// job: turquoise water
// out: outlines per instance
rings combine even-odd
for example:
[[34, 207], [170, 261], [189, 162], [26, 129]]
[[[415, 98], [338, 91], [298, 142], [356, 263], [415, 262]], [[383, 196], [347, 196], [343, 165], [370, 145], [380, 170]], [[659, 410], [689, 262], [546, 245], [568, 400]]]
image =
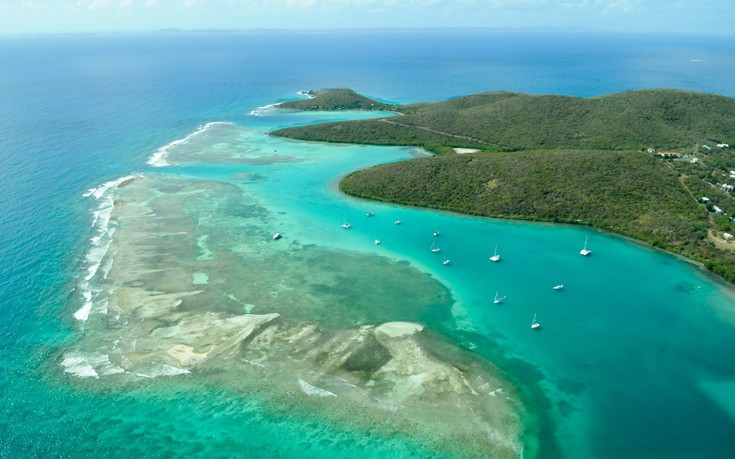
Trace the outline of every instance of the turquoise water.
[[[283, 233], [282, 245], [296, 240], [300, 246], [313, 246], [372, 254], [406, 261], [450, 287], [454, 301], [450, 312], [411, 310], [409, 305], [422, 303], [416, 293], [392, 291], [388, 296], [409, 295], [397, 301], [406, 308], [391, 308], [376, 287], [386, 281], [366, 268], [361, 275], [367, 278], [358, 291], [368, 291], [363, 299], [352, 294], [347, 310], [337, 294], [333, 304], [317, 310], [304, 310], [281, 298], [277, 305], [262, 306], [257, 299], [249, 312], [278, 312], [339, 327], [392, 320], [417, 321], [482, 356], [513, 369], [511, 375], [529, 400], [545, 398], [564, 456], [630, 454], [631, 440], [645, 431], [645, 441], [657, 445], [654, 452], [669, 455], [679, 451], [689, 451], [700, 436], [720, 436], [728, 448], [728, 377], [732, 363], [714, 358], [718, 349], [733, 346], [731, 301], [694, 266], [614, 236], [587, 229], [486, 220], [361, 201], [342, 196], [335, 189], [335, 177], [372, 164], [409, 158], [412, 153], [409, 149], [323, 145], [267, 137], [266, 131], [224, 125], [211, 128], [206, 134], [171, 149], [169, 160], [209, 161], [165, 169], [167, 174], [180, 171], [187, 179], [203, 179], [242, 186], [262, 208], [268, 228]], [[234, 223], [207, 219], [210, 232], [232, 227]], [[296, 284], [287, 286], [302, 302], [310, 288]], [[578, 255], [586, 237], [593, 252], [588, 258]], [[488, 260], [497, 243], [503, 260], [497, 264]], [[306, 276], [318, 277], [324, 266], [312, 263]], [[542, 438], [541, 448], [558, 440], [543, 439], [543, 426], [532, 426]], [[366, 308], [392, 311], [379, 317], [363, 313]], [[500, 306], [491, 303], [495, 290], [507, 298]], [[534, 315], [542, 324], [542, 330], [533, 332], [529, 326]], [[349, 269], [336, 257], [332, 259], [349, 280]], [[441, 248], [439, 255], [428, 250], [436, 240]], [[348, 231], [340, 227], [345, 218], [352, 224]], [[672, 423], [682, 410], [690, 416]], [[564, 288], [558, 292], [550, 288], [563, 282]], [[611, 422], [626, 419], [612, 429]], [[211, 284], [218, 276], [206, 276]]]
[[[431, 441], [433, 391], [424, 392], [428, 405], [410, 399], [425, 424], [367, 425], [376, 409], [329, 377], [316, 375], [305, 346], [289, 347], [284, 332], [273, 336], [276, 347], [260, 341], [178, 374], [148, 355], [167, 339], [162, 329], [196, 340], [191, 318], [209, 311], [224, 315], [279, 313], [289, 319], [278, 330], [304, 330], [303, 321], [322, 324], [311, 336], [328, 346], [352, 340], [359, 327], [395, 320], [424, 324], [420, 345], [441, 360], [506, 390], [508, 402], [457, 396], [462, 407], [483, 403], [518, 414], [528, 430], [522, 437], [525, 454], [546, 457], [730, 457], [733, 453], [735, 365], [728, 355], [735, 348], [733, 291], [691, 264], [624, 239], [583, 228], [488, 220], [366, 202], [342, 196], [336, 190], [337, 177], [354, 169], [422, 154], [409, 149], [319, 145], [272, 138], [265, 133], [275, 127], [335, 118], [333, 114], [249, 113], [309, 87], [348, 85], [374, 96], [400, 101], [433, 100], [480, 90], [505, 89], [590, 95], [631, 88], [667, 86], [734, 94], [726, 70], [733, 43], [699, 38], [668, 40], [634, 37], [554, 38], [525, 35], [388, 35], [285, 36], [124, 37], [3, 40], [0, 50], [10, 69], [0, 77], [4, 92], [0, 141], [3, 152], [2, 236], [1, 421], [0, 456], [218, 455], [340, 457], [472, 455], [452, 441]], [[81, 197], [89, 189], [142, 170], [142, 177], [119, 189], [110, 251], [86, 286], [92, 238], [101, 227], [89, 225], [104, 201]], [[123, 309], [103, 301], [113, 287], [131, 292], [151, 287], [205, 289], [174, 309]], [[212, 121], [235, 121], [226, 130], [213, 129], [187, 158], [203, 162], [152, 169], [144, 163], [156, 150]], [[332, 398], [309, 397], [296, 383], [296, 375], [361, 407], [357, 416]], [[84, 291], [97, 293], [85, 322], [73, 318], [85, 305]], [[434, 227], [440, 228], [440, 254], [430, 253]], [[178, 268], [161, 277], [145, 270], [151, 265]], [[210, 329], [212, 340], [232, 330], [219, 323]], [[171, 150], [171, 161], [197, 143], [192, 141]], [[543, 327], [535, 333], [528, 327], [535, 314]], [[502, 305], [491, 304], [496, 290], [507, 297]], [[578, 255], [587, 236], [592, 256]], [[497, 243], [503, 261], [488, 261]], [[114, 353], [130, 339], [138, 348]], [[401, 382], [396, 374], [384, 372], [383, 381]], [[118, 318], [140, 318], [139, 329]], [[327, 63], [321, 69], [307, 64], [312, 58]], [[293, 363], [272, 349], [303, 359]], [[275, 244], [270, 238], [277, 230], [285, 236]], [[385, 386], [373, 390], [398, 397]], [[268, 365], [267, 369], [228, 356]], [[140, 358], [125, 364], [122, 354]], [[346, 216], [353, 227], [340, 229]]]

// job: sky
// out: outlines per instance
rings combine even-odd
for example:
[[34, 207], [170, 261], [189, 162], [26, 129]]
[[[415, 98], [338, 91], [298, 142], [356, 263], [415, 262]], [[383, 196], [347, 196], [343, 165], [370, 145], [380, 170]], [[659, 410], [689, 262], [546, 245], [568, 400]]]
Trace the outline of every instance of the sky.
[[405, 28], [458, 27], [512, 28], [581, 28], [620, 32], [723, 34], [735, 35], [735, 1], [731, 0], [0, 0], [0, 34], [14, 34], [112, 32], [140, 32], [174, 28], [185, 30], [212, 29], [320, 29]]

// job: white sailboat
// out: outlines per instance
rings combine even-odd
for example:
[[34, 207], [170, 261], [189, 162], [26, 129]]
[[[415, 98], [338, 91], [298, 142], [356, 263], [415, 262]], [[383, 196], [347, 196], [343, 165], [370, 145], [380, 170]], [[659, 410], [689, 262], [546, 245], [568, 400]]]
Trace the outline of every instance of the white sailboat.
[[501, 258], [497, 250], [497, 243], [495, 247], [494, 255], [490, 257], [490, 260], [494, 262], [496, 262], [500, 261]]
[[433, 253], [439, 253], [440, 251], [440, 249], [438, 245], [434, 242], [432, 242], [432, 244], [430, 248], [430, 251]]
[[436, 237], [440, 236], [440, 233], [437, 226], [435, 224], [435, 229], [433, 233], [433, 236]]
[[447, 258], [443, 261], [443, 265], [448, 265], [452, 262]]
[[534, 314], [531, 325], [531, 329], [538, 329], [541, 327], [540, 323], [536, 321], [536, 314]]
[[592, 253], [592, 251], [587, 249], [588, 237], [585, 238], [585, 243], [583, 248], [580, 252], [580, 253], [582, 256], [586, 256]]
[[352, 226], [348, 223], [347, 216], [345, 215], [344, 223], [340, 226], [344, 229], [348, 229]]
[[559, 284], [557, 285], [553, 287], [552, 286], [553, 290], [558, 290], [556, 291], [563, 289], [564, 285], [565, 284]]
[[501, 304], [506, 297], [504, 296], [501, 297], [499, 294], [499, 290], [498, 292], [497, 290], [494, 299], [494, 304]]

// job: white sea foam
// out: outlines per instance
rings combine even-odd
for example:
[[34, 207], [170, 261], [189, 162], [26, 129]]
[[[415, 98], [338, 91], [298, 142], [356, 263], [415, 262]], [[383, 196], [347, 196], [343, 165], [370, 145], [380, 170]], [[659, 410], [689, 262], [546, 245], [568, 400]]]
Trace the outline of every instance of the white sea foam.
[[65, 372], [81, 378], [97, 378], [110, 375], [124, 373], [124, 369], [112, 363], [109, 358], [109, 355], [101, 353], [91, 353], [87, 354], [79, 352], [69, 352], [65, 354], [61, 364]]
[[85, 264], [86, 274], [78, 286], [84, 301], [83, 306], [73, 313], [75, 320], [86, 321], [91, 312], [105, 314], [107, 311], [107, 299], [99, 299], [99, 304], [93, 308], [101, 292], [99, 288], [92, 288], [95, 284], [99, 285], [100, 281], [106, 279], [112, 267], [113, 262], [110, 251], [112, 246], [113, 237], [117, 226], [111, 223], [111, 218], [114, 207], [114, 191], [120, 186], [140, 177], [139, 173], [109, 181], [98, 187], [90, 189], [83, 196], [90, 197], [99, 203], [97, 207], [92, 214], [92, 227], [94, 231], [94, 236], [90, 238], [90, 247], [85, 257]]
[[83, 296], [85, 300], [84, 305], [73, 314], [74, 318], [81, 321], [87, 321], [92, 305], [92, 291], [88, 290], [83, 291]]
[[66, 373], [68, 373], [78, 377], [87, 378], [91, 377], [98, 378], [99, 376], [93, 367], [82, 354], [71, 352], [72, 353], [67, 353], [61, 363], [61, 365]]
[[92, 196], [95, 199], [99, 199], [109, 190], [117, 187], [121, 184], [133, 179], [139, 177], [139, 175], [130, 175], [108, 182], [96, 188], [92, 188], [83, 194], [83, 197], [88, 197]]
[[313, 396], [322, 397], [337, 397], [337, 395], [331, 392], [324, 389], [319, 388], [308, 383], [300, 379], [298, 381], [301, 389], [305, 394]]
[[108, 354], [98, 353], [92, 353], [85, 357], [87, 362], [94, 368], [98, 375], [102, 376], [123, 373], [125, 372], [125, 370], [111, 362]]
[[[250, 111], [250, 116], [268, 116], [277, 113], [279, 106], [282, 104], [280, 103], [267, 104], [269, 105], [260, 106]], [[297, 94], [305, 97], [308, 99], [313, 99], [315, 96], [307, 91], [298, 91]]]
[[193, 132], [180, 139], [175, 140], [160, 148], [148, 159], [147, 164], [154, 167], [164, 167], [169, 165], [167, 158], [172, 148], [188, 142], [192, 139], [202, 134], [213, 127], [219, 125], [231, 125], [231, 122], [210, 122], [202, 125]]
[[90, 314], [92, 313], [100, 315], [106, 315], [108, 310], [108, 305], [109, 301], [106, 297], [101, 299], [93, 302], [90, 310]]
[[277, 112], [278, 106], [281, 104], [277, 103], [273, 103], [275, 104], [271, 104], [255, 108], [249, 114], [252, 116], [268, 116], [273, 114]]
[[155, 364], [150, 367], [146, 368], [144, 372], [136, 374], [142, 376], [150, 378], [154, 378], [164, 376], [173, 376], [185, 374], [189, 374], [191, 371], [184, 369], [164, 364]]
[[303, 90], [305, 91], [298, 91], [297, 94], [307, 97], [308, 99], [312, 99], [315, 97], [314, 95], [309, 93], [310, 92]]
[[88, 274], [84, 277], [87, 282], [94, 277], [100, 266], [103, 258], [107, 252], [112, 242], [112, 239], [106, 239], [103, 243], [100, 237], [96, 244], [93, 243], [92, 247], [87, 254], [86, 261], [90, 264], [87, 270]]
[[117, 252], [117, 249], [112, 250], [112, 253], [109, 252], [112, 249], [108, 249], [109, 256], [104, 260], [101, 266], [101, 273], [98, 277], [102, 280], [107, 279], [108, 275], [111, 270], [114, 263], [114, 256]]

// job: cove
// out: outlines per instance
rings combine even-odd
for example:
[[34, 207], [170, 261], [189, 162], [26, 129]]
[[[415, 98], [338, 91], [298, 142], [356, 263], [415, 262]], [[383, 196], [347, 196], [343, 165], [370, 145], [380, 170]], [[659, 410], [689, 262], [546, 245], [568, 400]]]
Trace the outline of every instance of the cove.
[[[481, 454], [580, 457], [707, 455], [707, 451], [732, 451], [734, 418], [731, 390], [735, 363], [722, 357], [722, 349], [734, 349], [732, 291], [687, 262], [614, 236], [584, 228], [489, 220], [351, 199], [336, 192], [336, 180], [352, 170], [423, 154], [406, 148], [313, 144], [269, 137], [266, 132], [277, 127], [325, 119], [336, 115], [266, 112], [252, 126], [221, 123], [206, 126], [167, 148], [160, 160], [171, 164], [104, 187], [89, 195], [99, 203], [100, 233], [89, 254], [79, 301], [88, 306], [81, 339], [64, 352], [62, 367], [79, 383], [93, 388], [101, 380], [115, 387], [137, 387], [147, 379], [187, 385], [198, 379], [220, 384], [248, 399], [254, 393], [268, 407], [284, 407], [293, 419], [311, 419], [310, 423], [293, 422], [316, 437], [340, 425], [357, 437], [368, 431], [385, 439], [387, 427], [369, 428], [370, 414], [356, 415], [331, 399], [346, 399], [376, 413], [395, 413], [395, 421], [422, 419], [407, 430], [396, 429], [403, 449], [427, 448], [427, 454], [470, 457], [478, 452], [462, 445], [486, 445]], [[424, 327], [420, 332], [404, 327], [395, 337], [379, 327], [386, 322], [412, 323]], [[449, 400], [462, 409], [447, 413], [430, 408]], [[446, 428], [446, 424], [463, 426], [481, 421], [478, 431]], [[591, 256], [578, 255], [587, 238]], [[496, 244], [503, 260], [490, 262]], [[538, 331], [529, 328], [534, 315], [542, 325]], [[492, 303], [496, 291], [506, 298], [500, 305]], [[378, 444], [397, 449], [396, 442], [377, 440]], [[285, 393], [298, 394], [294, 401], [283, 401]], [[409, 401], [416, 411], [404, 415]], [[381, 393], [378, 402], [364, 395]]]

